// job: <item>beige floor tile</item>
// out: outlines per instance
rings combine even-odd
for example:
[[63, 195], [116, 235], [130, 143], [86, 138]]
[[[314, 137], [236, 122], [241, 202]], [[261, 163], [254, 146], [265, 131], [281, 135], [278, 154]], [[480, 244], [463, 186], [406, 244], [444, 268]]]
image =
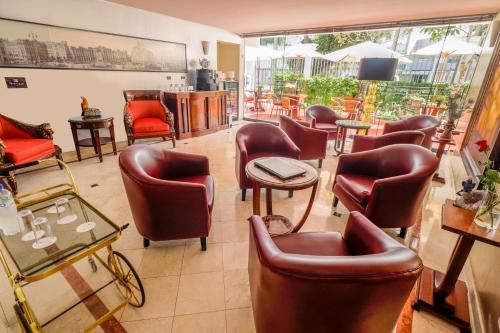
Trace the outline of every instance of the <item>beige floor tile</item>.
[[143, 307], [137, 308], [127, 306], [121, 318], [121, 321], [133, 321], [146, 319], [161, 318], [172, 316], [174, 315], [175, 303], [178, 290], [179, 277], [175, 276], [170, 276], [168, 277], [163, 277], [142, 279], [146, 296], [146, 301]]
[[458, 333], [459, 331], [457, 328], [438, 318], [424, 311], [419, 311], [421, 312], [414, 311], [412, 332], [417, 333], [417, 332], [428, 333]]
[[184, 254], [185, 246], [167, 246], [165, 247], [150, 247], [144, 250], [144, 254], [140, 268], [140, 275], [145, 278], [162, 276], [179, 275], [181, 270], [182, 260]]
[[175, 311], [175, 315], [180, 315], [222, 310], [225, 308], [224, 303], [224, 289], [223, 272], [212, 272], [210, 273], [205, 273], [185, 275], [181, 275]]
[[209, 272], [222, 271], [223, 266], [222, 257], [222, 244], [209, 244], [207, 250], [208, 251], [201, 251], [200, 244], [198, 243], [194, 243], [186, 246], [186, 248], [182, 265], [182, 274], [189, 274]]
[[200, 313], [189, 315], [178, 316], [174, 317], [172, 332], [173, 333], [222, 333], [226, 332], [225, 311], [219, 311], [215, 312]]
[[128, 333], [168, 333], [172, 332], [173, 317], [166, 318], [162, 318], [143, 320], [127, 322], [121, 323]]
[[249, 222], [246, 220], [239, 220], [237, 221], [221, 222], [222, 228], [222, 232], [223, 236], [222, 238], [223, 242], [227, 243], [238, 242], [243, 242], [248, 241], [249, 237]]
[[251, 308], [242, 308], [238, 309], [234, 309], [226, 310], [227, 333], [255, 333], [255, 327], [252, 310]]
[[224, 271], [225, 299], [226, 309], [247, 307], [251, 306], [251, 302], [249, 284], [249, 280], [248, 273], [247, 269], [241, 269], [237, 270], [230, 270]]
[[248, 252], [249, 242], [239, 242], [237, 243], [223, 243], [223, 256], [224, 270], [242, 269], [247, 268], [248, 258]]

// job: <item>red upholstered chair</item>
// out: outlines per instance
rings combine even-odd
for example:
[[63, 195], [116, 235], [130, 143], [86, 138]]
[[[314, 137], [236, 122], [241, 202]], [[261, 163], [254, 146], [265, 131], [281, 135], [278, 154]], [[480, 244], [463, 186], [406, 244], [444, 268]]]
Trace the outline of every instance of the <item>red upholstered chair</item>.
[[252, 188], [252, 182], [246, 175], [245, 168], [246, 164], [252, 160], [260, 157], [277, 156], [287, 157], [297, 159], [299, 158], [300, 150], [282, 129], [274, 125], [263, 123], [253, 123], [242, 126], [236, 133], [236, 156], [235, 171], [239, 186], [242, 191], [242, 201], [245, 201], [246, 189]]
[[438, 166], [438, 160], [431, 151], [420, 146], [409, 144], [396, 144], [372, 150], [356, 153], [342, 155], [339, 157], [335, 180], [333, 185], [334, 199], [333, 206], [337, 207], [339, 199], [349, 211], [358, 211], [362, 213], [375, 224], [381, 228], [401, 228], [400, 236], [404, 237], [407, 228], [413, 225], [422, 204], [425, 193]]
[[[14, 166], [21, 167], [25, 164], [45, 158], [54, 156], [62, 160], [61, 149], [53, 143], [53, 131], [48, 123], [37, 125], [30, 125], [13, 119], [0, 114], [0, 170]], [[14, 172], [5, 170], [7, 177], [7, 183], [15, 193], [17, 190], [17, 184], [15, 178]]]
[[129, 145], [134, 143], [136, 139], [162, 137], [164, 141], [168, 139], [172, 141], [175, 148], [175, 141], [174, 116], [163, 103], [163, 93], [159, 90], [127, 90], [123, 92], [126, 103], [124, 107], [124, 122], [127, 135], [127, 140]]
[[211, 223], [211, 214], [214, 202], [214, 181], [209, 171], [209, 163], [207, 158], [203, 156], [163, 150], [146, 145], [135, 145], [125, 149], [119, 156], [119, 163], [123, 181], [131, 209], [133, 218], [139, 234], [144, 238], [144, 247], [149, 246], [149, 241], [171, 240], [200, 237], [202, 250], [206, 250], [206, 238], [209, 234]]
[[335, 121], [344, 119], [342, 116], [335, 112], [330, 108], [326, 106], [322, 105], [313, 105], [306, 110], [306, 115], [309, 120], [310, 118], [311, 127], [327, 131], [329, 134], [329, 140], [335, 140], [337, 135], [337, 127]]
[[319, 159], [319, 168], [322, 168], [322, 162], [326, 155], [328, 136], [328, 132], [318, 129], [310, 128], [308, 123], [296, 121], [289, 117], [281, 115], [279, 121], [281, 129], [287, 134], [300, 150], [299, 160], [310, 160]]
[[396, 241], [386, 234], [358, 212], [353, 212], [350, 216], [343, 236], [336, 232], [303, 232], [271, 237], [260, 217], [255, 215], [250, 218], [250, 241], [248, 270], [256, 331], [260, 333], [301, 333], [305, 332], [326, 333], [389, 333], [393, 331], [399, 316], [423, 267], [421, 260], [416, 253]]
[[413, 130], [417, 130], [422, 131], [425, 135], [422, 145], [424, 147], [430, 149], [432, 144], [432, 138], [436, 133], [437, 129], [440, 125], [440, 120], [434, 116], [422, 115], [418, 115], [416, 116], [409, 117], [396, 121], [386, 122], [384, 126], [383, 133], [384, 134], [400, 131]]
[[410, 144], [421, 145], [425, 135], [422, 131], [401, 131], [386, 134], [379, 136], [353, 135], [353, 142], [351, 151], [352, 153], [365, 151], [375, 149], [394, 144]]

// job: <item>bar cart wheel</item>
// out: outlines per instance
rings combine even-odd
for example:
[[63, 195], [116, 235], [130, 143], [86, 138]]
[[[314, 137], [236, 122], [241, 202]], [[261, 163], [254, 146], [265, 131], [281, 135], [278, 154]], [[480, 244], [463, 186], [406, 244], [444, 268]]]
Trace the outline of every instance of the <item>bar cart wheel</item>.
[[145, 302], [145, 292], [139, 276], [129, 260], [121, 253], [116, 251], [111, 251], [108, 256], [108, 264], [116, 278], [115, 284], [116, 282], [117, 287], [124, 297], [128, 297], [130, 292], [130, 296], [129, 305], [136, 307], [142, 307]]

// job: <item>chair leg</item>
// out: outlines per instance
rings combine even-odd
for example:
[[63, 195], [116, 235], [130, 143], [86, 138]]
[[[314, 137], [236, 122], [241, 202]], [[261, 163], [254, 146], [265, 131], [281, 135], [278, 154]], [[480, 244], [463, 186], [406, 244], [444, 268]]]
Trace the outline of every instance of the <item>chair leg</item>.
[[319, 159], [321, 160], [318, 160], [318, 167], [321, 168], [322, 168], [323, 159]]
[[407, 228], [401, 228], [398, 237], [399, 235], [399, 237], [404, 239], [406, 236], [407, 232]]
[[166, 137], [164, 135], [162, 138], [163, 141], [166, 141]]
[[292, 198], [293, 197], [293, 193], [294, 191], [293, 190], [289, 190], [288, 195], [289, 198]]
[[143, 239], [143, 247], [145, 248], [149, 247], [150, 243], [150, 241], [148, 239], [144, 238]]
[[202, 251], [206, 251], [207, 250], [207, 246], [206, 237], [201, 237], [200, 240], [201, 245], [201, 249]]
[[335, 197], [334, 198], [333, 203], [333, 207], [336, 208], [338, 206], [339, 198]]
[[242, 189], [242, 201], [245, 201], [246, 197], [246, 189]]

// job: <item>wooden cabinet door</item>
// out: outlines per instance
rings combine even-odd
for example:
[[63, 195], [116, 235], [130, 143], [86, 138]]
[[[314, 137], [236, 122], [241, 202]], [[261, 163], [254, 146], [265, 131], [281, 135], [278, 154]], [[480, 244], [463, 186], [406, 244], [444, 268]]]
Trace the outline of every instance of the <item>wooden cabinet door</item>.
[[190, 107], [191, 119], [191, 131], [196, 131], [208, 129], [207, 117], [206, 112], [206, 98], [197, 98], [195, 99], [191, 99]]
[[220, 125], [219, 124], [220, 118], [219, 112], [220, 113], [219, 101], [217, 96], [209, 96], [211, 97], [207, 97], [208, 103], [208, 110], [209, 124], [209, 128], [215, 128]]

